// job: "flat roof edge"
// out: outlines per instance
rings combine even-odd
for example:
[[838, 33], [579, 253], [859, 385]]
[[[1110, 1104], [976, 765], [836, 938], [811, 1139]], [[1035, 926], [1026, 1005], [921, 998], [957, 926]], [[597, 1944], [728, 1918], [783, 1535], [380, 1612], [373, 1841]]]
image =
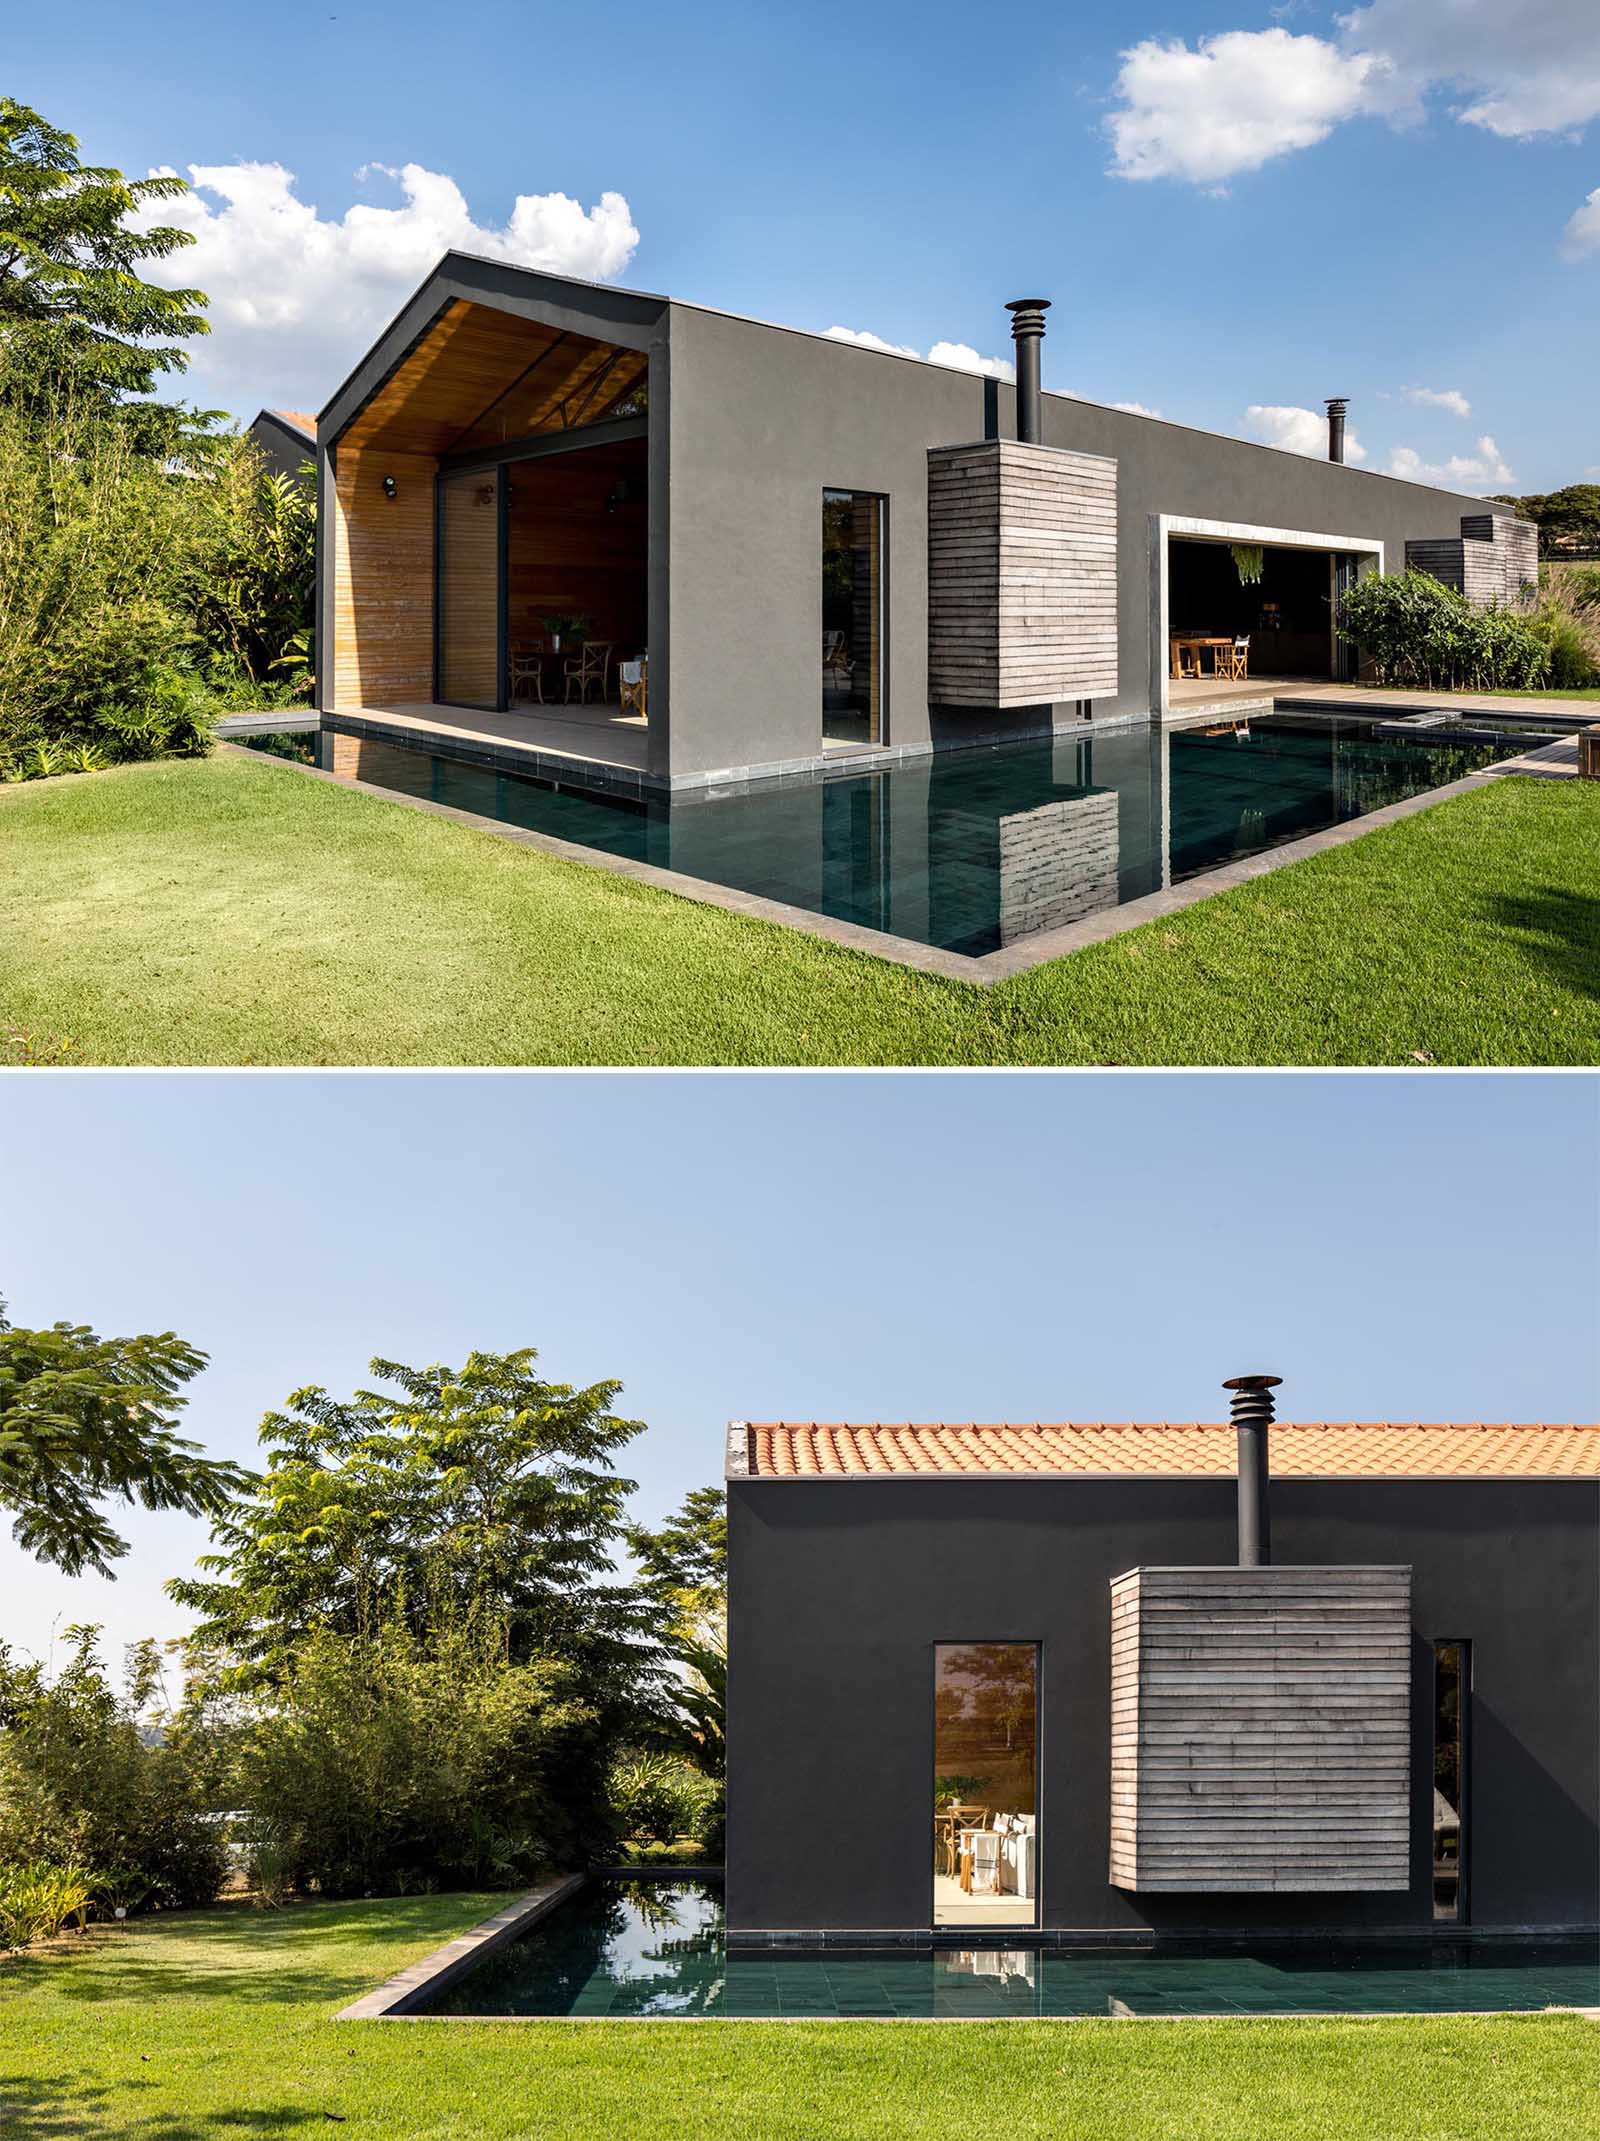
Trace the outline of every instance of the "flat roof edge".
[[[973, 380], [996, 376], [955, 366], [937, 365], [924, 356], [895, 349], [881, 349], [820, 330], [799, 327], [663, 293], [633, 289], [623, 284], [561, 274], [490, 256], [449, 248], [318, 412], [318, 434], [357, 377], [373, 362], [403, 318], [455, 264], [468, 271], [464, 280], [490, 288], [495, 280], [514, 278], [547, 283], [648, 308], [692, 312], [820, 342], [833, 348], [896, 361]], [[1298, 455], [1269, 443], [1045, 388], [1044, 400], [1083, 406], [1138, 423], [1151, 423], [1321, 466], [1336, 466], [1350, 476], [1373, 477], [1517, 519], [1513, 509], [1486, 495], [1454, 492], [1382, 470], [1324, 461], [1321, 456]], [[1014, 382], [998, 378], [996, 383], [1014, 393]], [[358, 412], [352, 409], [340, 429]]]

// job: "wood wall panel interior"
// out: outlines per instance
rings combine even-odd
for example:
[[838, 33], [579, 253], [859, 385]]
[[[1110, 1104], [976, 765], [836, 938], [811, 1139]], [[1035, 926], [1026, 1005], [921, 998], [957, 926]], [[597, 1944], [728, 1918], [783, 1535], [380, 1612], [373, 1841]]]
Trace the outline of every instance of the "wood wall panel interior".
[[929, 450], [930, 697], [939, 702], [1002, 708], [1114, 694], [1117, 688], [1116, 463], [1106, 458], [1004, 441]]
[[499, 512], [499, 476], [491, 469], [450, 478], [439, 487], [439, 694], [447, 704], [492, 707], [497, 703]]
[[[426, 701], [433, 697], [434, 459], [394, 453], [362, 454], [342, 445], [336, 452], [333, 540], [334, 610], [333, 703], [336, 707]], [[389, 500], [381, 488], [385, 475], [394, 476], [397, 496]]]
[[[616, 660], [631, 659], [645, 651], [647, 624], [647, 448], [641, 439], [518, 463], [509, 468], [507, 631], [509, 645], [547, 639], [544, 619], [551, 615], [583, 615], [589, 619], [592, 639], [610, 641]], [[606, 502], [621, 486], [627, 491], [608, 512]], [[550, 694], [554, 668], [545, 681]], [[617, 695], [613, 669], [611, 695]]]
[[1410, 1883], [1410, 1572], [1406, 1567], [1135, 1569], [1111, 1586], [1111, 1883], [1132, 1891], [1206, 1893], [1406, 1890]]
[[647, 380], [647, 354], [550, 328], [488, 306], [452, 300], [422, 339], [341, 435], [341, 446], [441, 454], [489, 446], [534, 433], [603, 420], [638, 402]]

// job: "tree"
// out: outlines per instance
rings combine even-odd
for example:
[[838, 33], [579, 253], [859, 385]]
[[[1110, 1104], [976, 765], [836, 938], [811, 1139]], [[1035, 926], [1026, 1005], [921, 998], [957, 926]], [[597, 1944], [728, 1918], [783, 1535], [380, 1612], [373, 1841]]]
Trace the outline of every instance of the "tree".
[[1495, 502], [1510, 504], [1522, 518], [1533, 520], [1538, 526], [1541, 552], [1548, 557], [1600, 547], [1600, 483], [1575, 483], [1549, 493], [1514, 497], [1504, 494], [1492, 494]]
[[635, 1524], [628, 1529], [628, 1543], [647, 1587], [693, 1611], [698, 1604], [715, 1608], [723, 1599], [726, 1586], [727, 1544], [726, 1494], [718, 1487], [691, 1489], [679, 1510], [668, 1516], [656, 1532]]
[[138, 269], [194, 242], [192, 234], [171, 226], [139, 227], [147, 205], [181, 197], [190, 189], [176, 174], [131, 181], [115, 168], [83, 165], [77, 139], [14, 98], [0, 98], [0, 345], [9, 359], [0, 392], [33, 405], [71, 398], [131, 424], [143, 449], [165, 457], [183, 437], [212, 420], [172, 406], [128, 397], [152, 395], [158, 376], [185, 368], [184, 342], [208, 331], [202, 292], [191, 288], [165, 288], [143, 281]]
[[95, 1504], [109, 1497], [149, 1507], [217, 1516], [246, 1481], [238, 1466], [201, 1456], [196, 1445], [176, 1437], [172, 1424], [184, 1401], [182, 1389], [206, 1363], [206, 1356], [171, 1333], [103, 1339], [86, 1326], [58, 1322], [45, 1331], [12, 1328], [0, 1300], [0, 1505], [15, 1513], [14, 1536], [26, 1551], [74, 1576], [88, 1569], [107, 1577], [127, 1546]]
[[631, 1526], [627, 1539], [640, 1570], [642, 1586], [664, 1608], [667, 1618], [663, 1641], [682, 1672], [670, 1692], [677, 1714], [668, 1735], [707, 1775], [721, 1777], [726, 1764], [726, 1597], [727, 1533], [726, 1494], [718, 1487], [693, 1489], [657, 1531]]
[[296, 1652], [314, 1630], [354, 1635], [397, 1617], [425, 1642], [430, 1628], [460, 1625], [461, 1616], [490, 1611], [504, 1627], [509, 1662], [554, 1655], [581, 1666], [585, 1686], [621, 1708], [645, 1704], [660, 1673], [652, 1601], [616, 1579], [613, 1558], [625, 1542], [624, 1503], [634, 1484], [613, 1471], [612, 1456], [643, 1429], [612, 1412], [621, 1384], [606, 1380], [581, 1389], [540, 1379], [532, 1347], [506, 1354], [472, 1353], [461, 1368], [370, 1363], [384, 1387], [339, 1400], [315, 1385], [293, 1393], [287, 1411], [268, 1413], [259, 1433], [270, 1454], [254, 1490], [213, 1524], [219, 1551], [201, 1558], [202, 1577], [169, 1582], [169, 1594], [201, 1615], [195, 1645], [227, 1658], [236, 1684], [269, 1687], [287, 1682]]

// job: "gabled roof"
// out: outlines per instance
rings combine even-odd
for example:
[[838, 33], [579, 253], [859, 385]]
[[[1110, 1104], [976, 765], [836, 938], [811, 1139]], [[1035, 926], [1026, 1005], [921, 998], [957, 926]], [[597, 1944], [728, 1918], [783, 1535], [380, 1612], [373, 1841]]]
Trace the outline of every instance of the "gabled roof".
[[[1231, 1476], [1236, 1468], [1236, 1437], [1232, 1423], [1193, 1422], [933, 1423], [734, 1422], [728, 1430], [728, 1476], [782, 1479], [932, 1476]], [[1271, 1467], [1275, 1476], [1328, 1477], [1600, 1477], [1600, 1425], [1542, 1423], [1278, 1422], [1271, 1428]]]
[[307, 412], [279, 409], [271, 409], [263, 412], [302, 434], [311, 442], [315, 442], [317, 431], [317, 420], [315, 415]]

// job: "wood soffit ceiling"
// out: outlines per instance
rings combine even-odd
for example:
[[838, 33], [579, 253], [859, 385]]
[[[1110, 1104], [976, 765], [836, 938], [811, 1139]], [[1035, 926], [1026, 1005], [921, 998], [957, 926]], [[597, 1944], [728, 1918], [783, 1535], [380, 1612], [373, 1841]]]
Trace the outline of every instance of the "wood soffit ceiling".
[[435, 456], [476, 450], [532, 434], [598, 422], [626, 411], [646, 381], [648, 355], [550, 328], [490, 307], [455, 299], [336, 441], [339, 448], [376, 448]]

